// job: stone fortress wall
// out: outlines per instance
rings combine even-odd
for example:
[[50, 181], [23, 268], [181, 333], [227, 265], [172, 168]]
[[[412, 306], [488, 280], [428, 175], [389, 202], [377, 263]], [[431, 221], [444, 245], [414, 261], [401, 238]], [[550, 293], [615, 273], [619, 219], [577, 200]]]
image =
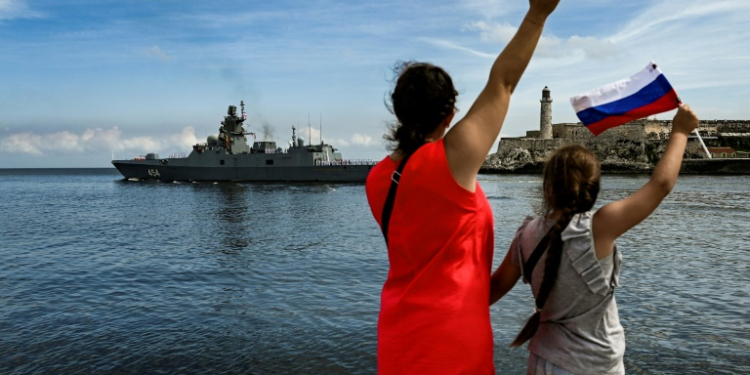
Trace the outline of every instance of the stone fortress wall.
[[[565, 123], [551, 124], [551, 98], [549, 89], [545, 86], [541, 103], [541, 114], [539, 130], [528, 130], [526, 136], [514, 138], [504, 138], [500, 141], [496, 152], [487, 157], [483, 170], [497, 172], [529, 169], [531, 163], [536, 170], [557, 147], [570, 144], [582, 144], [597, 154], [604, 170], [610, 169], [635, 172], [651, 170], [662, 155], [666, 147], [672, 124], [672, 120], [641, 119], [608, 130], [596, 137], [581, 123]], [[750, 120], [701, 120], [698, 130], [707, 147], [730, 147], [737, 151], [739, 156], [745, 156], [750, 150]], [[707, 156], [697, 136], [690, 135], [684, 159], [705, 159]], [[551, 137], [546, 136], [551, 125]]]

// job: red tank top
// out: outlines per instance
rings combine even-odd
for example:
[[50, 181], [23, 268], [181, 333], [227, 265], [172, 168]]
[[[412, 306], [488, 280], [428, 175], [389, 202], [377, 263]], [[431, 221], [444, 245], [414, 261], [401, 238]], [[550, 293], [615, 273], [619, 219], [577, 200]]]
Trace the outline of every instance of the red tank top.
[[[494, 374], [492, 335], [489, 310], [490, 276], [494, 244], [493, 216], [488, 202], [478, 183], [474, 193], [463, 188], [454, 179], [447, 163], [443, 139], [423, 146], [410, 158], [401, 176], [390, 223], [388, 252], [390, 268], [381, 296], [381, 308], [378, 325], [378, 374]], [[391, 182], [391, 176], [400, 163], [386, 157], [371, 170], [366, 183], [366, 192], [370, 207], [377, 222], [381, 224], [382, 211]]]

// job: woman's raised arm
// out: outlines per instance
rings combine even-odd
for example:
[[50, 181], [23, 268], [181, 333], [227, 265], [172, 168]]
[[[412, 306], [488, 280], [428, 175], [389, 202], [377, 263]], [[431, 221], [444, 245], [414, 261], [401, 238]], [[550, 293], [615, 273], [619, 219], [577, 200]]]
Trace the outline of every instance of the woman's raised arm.
[[459, 184], [470, 191], [474, 191], [477, 174], [501, 130], [508, 108], [511, 95], [518, 83], [532, 56], [542, 32], [545, 21], [557, 6], [560, 0], [530, 0], [530, 8], [515, 35], [495, 61], [491, 69], [487, 84], [463, 119], [454, 126], [445, 137], [445, 145], [448, 162], [454, 177]]

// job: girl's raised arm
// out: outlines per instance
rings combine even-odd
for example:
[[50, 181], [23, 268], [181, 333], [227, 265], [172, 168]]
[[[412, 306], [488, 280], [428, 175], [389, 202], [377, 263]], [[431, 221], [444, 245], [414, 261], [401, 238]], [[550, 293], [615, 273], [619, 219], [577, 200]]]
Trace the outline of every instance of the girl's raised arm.
[[689, 134], [698, 126], [699, 119], [688, 105], [681, 105], [673, 120], [672, 130], [666, 151], [655, 168], [651, 178], [644, 186], [627, 198], [605, 205], [596, 212], [593, 218], [593, 232], [597, 257], [601, 259], [611, 254], [614, 242], [618, 237], [648, 217], [671, 191], [675, 184], [678, 176]]

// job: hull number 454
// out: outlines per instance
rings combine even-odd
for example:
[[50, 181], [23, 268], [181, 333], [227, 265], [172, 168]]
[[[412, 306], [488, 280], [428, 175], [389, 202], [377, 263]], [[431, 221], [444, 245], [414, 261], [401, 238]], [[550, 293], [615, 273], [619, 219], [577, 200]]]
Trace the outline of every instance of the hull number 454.
[[160, 177], [160, 174], [158, 170], [156, 169], [148, 169], [148, 171], [147, 172], [150, 177]]

